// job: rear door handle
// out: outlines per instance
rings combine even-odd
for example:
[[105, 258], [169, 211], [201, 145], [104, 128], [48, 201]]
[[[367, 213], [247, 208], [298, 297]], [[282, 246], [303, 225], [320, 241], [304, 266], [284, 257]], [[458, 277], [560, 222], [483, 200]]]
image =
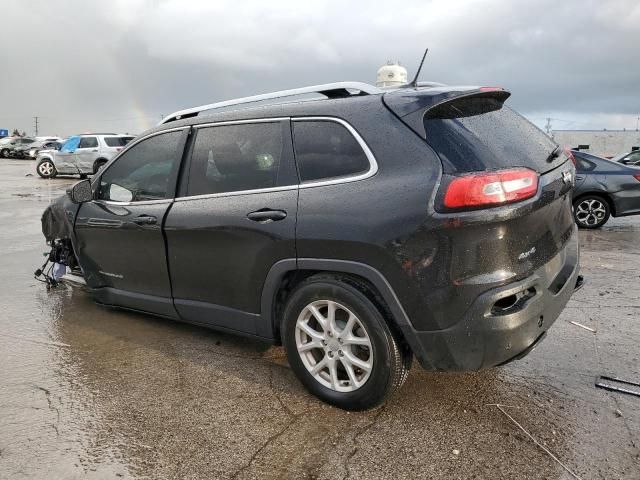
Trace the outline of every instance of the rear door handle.
[[577, 181], [581, 181], [584, 180], [585, 177], [582, 175], [576, 175], [576, 179]]
[[157, 217], [153, 216], [145, 215], [140, 215], [132, 221], [138, 225], [153, 225], [157, 223]]
[[267, 208], [252, 212], [247, 214], [247, 218], [253, 221], [259, 222], [278, 221], [285, 219], [287, 215], [286, 211], [280, 210], [272, 210]]

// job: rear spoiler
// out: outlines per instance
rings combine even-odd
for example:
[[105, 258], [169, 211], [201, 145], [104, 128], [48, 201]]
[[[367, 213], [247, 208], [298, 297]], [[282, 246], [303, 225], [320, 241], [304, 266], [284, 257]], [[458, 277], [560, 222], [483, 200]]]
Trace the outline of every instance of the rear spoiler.
[[427, 139], [424, 124], [425, 116], [433, 118], [455, 118], [449, 114], [455, 102], [463, 99], [476, 98], [480, 99], [485, 98], [493, 101], [488, 103], [486, 110], [472, 113], [456, 115], [462, 117], [494, 110], [500, 109], [505, 101], [510, 97], [511, 93], [499, 87], [445, 87], [440, 88], [416, 89], [400, 89], [383, 94], [383, 102], [388, 109], [422, 138]]

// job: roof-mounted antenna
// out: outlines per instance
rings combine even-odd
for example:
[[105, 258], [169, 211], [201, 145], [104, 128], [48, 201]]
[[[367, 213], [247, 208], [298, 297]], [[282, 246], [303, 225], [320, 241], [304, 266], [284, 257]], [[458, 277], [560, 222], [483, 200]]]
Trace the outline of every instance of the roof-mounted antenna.
[[425, 51], [414, 78], [412, 82], [409, 83], [409, 86], [414, 88], [418, 87], [418, 78], [422, 68], [429, 49], [427, 48]]

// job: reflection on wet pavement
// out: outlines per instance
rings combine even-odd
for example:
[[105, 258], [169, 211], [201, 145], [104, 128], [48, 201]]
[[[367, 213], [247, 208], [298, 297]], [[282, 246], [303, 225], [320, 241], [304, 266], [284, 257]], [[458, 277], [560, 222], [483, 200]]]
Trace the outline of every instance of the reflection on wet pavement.
[[[386, 406], [371, 412], [349, 413], [324, 405], [306, 393], [295, 379], [280, 348], [179, 323], [97, 307], [83, 289], [65, 286], [48, 291], [31, 276], [46, 250], [38, 221], [47, 203], [76, 180], [44, 180], [23, 175], [33, 170], [32, 161], [0, 163], [0, 236], [4, 249], [0, 292], [0, 478], [516, 478], [573, 478], [493, 404], [502, 404], [511, 416], [580, 478], [640, 478], [640, 398], [594, 389], [594, 379], [599, 373], [639, 380], [640, 294], [635, 286], [640, 276], [640, 218], [613, 219], [602, 231], [581, 231], [582, 263], [588, 284], [576, 295], [544, 341], [532, 354], [521, 361], [487, 371], [468, 374], [429, 373], [415, 366], [402, 390]], [[596, 334], [569, 323], [570, 319], [597, 330]]]

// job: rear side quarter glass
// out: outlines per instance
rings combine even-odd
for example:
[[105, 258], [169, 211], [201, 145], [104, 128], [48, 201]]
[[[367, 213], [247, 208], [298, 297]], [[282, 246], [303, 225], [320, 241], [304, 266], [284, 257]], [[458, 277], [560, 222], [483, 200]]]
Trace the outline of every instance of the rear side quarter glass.
[[306, 183], [324, 180], [336, 179], [359, 175], [367, 172], [371, 166], [369, 160], [362, 147], [347, 128], [341, 124], [330, 120], [297, 120], [293, 122], [294, 145], [295, 155], [301, 182]]

